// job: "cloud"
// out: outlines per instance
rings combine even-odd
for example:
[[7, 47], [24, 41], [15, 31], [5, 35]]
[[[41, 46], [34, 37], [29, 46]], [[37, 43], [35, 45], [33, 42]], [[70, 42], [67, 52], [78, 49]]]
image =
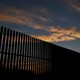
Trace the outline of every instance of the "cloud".
[[44, 29], [46, 30], [50, 33], [51, 32], [53, 34], [46, 36], [48, 35], [44, 35], [34, 36], [33, 34], [33, 36], [42, 40], [50, 42], [54, 42], [67, 41], [75, 40], [79, 38], [80, 38], [80, 32], [76, 30], [77, 29], [73, 27], [69, 28], [63, 28], [59, 27], [59, 28], [55, 26], [54, 26], [49, 29]]
[[39, 16], [39, 19], [42, 21], [48, 22], [48, 19], [44, 18], [46, 17]]
[[[21, 24], [26, 25], [30, 25], [33, 21], [32, 16], [31, 18], [32, 14], [28, 12], [27, 13], [20, 10], [14, 9], [16, 10], [9, 9], [8, 11], [4, 12], [4, 11], [0, 13], [0, 21], [12, 23]], [[28, 18], [28, 16], [29, 16], [29, 17]]]
[[64, 22], [68, 20], [64, 17], [60, 17], [59, 20]]
[[[32, 36], [34, 37], [48, 42], [55, 42], [68, 41], [75, 40], [75, 38], [74, 37], [66, 36], [60, 36], [62, 37], [58, 36], [60, 34], [52, 34], [54, 35], [47, 36], [43, 35], [39, 36]], [[54, 38], [54, 36], [55, 36], [55, 37]]]
[[[26, 9], [11, 8], [7, 6], [0, 6], [0, 21], [2, 22], [15, 23], [13, 24], [25, 25], [26, 27], [30, 27], [34, 29], [39, 30], [39, 29], [45, 31], [43, 32], [47, 32], [49, 34], [41, 35], [37, 35], [39, 34], [33, 35], [35, 34], [31, 35], [42, 40], [50, 42], [54, 42], [65, 41], [77, 40], [75, 39], [80, 38], [80, 31], [76, 31], [78, 30], [74, 27], [73, 26], [71, 27], [66, 28], [54, 26], [54, 24], [50, 24], [49, 21], [53, 20], [52, 19], [54, 20], [51, 14], [48, 9], [41, 7], [34, 7], [36, 6], [32, 7], [28, 7], [29, 9], [24, 10]], [[61, 19], [62, 21], [66, 21], [66, 19], [62, 17]]]
[[67, 0], [68, 5], [73, 9], [80, 12], [80, 2], [77, 1], [79, 0]]
[[[45, 22], [43, 23], [48, 22], [49, 18], [48, 19], [49, 16], [49, 13], [47, 9], [42, 7], [35, 7], [35, 6], [27, 8], [25, 11], [25, 9], [21, 9], [9, 7], [7, 6], [1, 5], [0, 8], [0, 20], [1, 22], [5, 22], [19, 24], [24, 25], [28, 27], [31, 27], [35, 29], [40, 29], [41, 28], [41, 24], [38, 22]], [[46, 16], [43, 16], [45, 15], [46, 13]], [[47, 18], [47, 16], [47, 14], [48, 16]]]
[[79, 11], [80, 13], [80, 6], [78, 5], [71, 4], [70, 6], [77, 11]]

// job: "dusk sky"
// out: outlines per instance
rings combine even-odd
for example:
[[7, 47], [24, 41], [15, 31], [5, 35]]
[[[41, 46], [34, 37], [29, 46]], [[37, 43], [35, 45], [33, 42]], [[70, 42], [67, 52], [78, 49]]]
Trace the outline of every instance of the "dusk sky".
[[4, 26], [24, 33], [46, 41], [63, 47], [79, 52], [80, 52], [80, 0], [0, 0], [0, 26]]

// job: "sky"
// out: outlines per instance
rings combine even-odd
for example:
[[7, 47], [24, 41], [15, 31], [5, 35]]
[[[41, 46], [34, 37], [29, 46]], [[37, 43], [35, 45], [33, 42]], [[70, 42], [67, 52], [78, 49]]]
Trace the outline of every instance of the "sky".
[[0, 0], [0, 26], [4, 26], [24, 33], [35, 37], [40, 39], [51, 43], [54, 44], [70, 49], [75, 51], [80, 52], [80, 0]]

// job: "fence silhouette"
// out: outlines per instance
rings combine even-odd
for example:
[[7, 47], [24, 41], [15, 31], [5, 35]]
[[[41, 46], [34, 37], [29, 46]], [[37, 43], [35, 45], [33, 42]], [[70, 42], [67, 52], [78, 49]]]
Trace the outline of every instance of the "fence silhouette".
[[48, 43], [35, 38], [30, 36], [16, 31], [2, 26], [0, 28], [0, 65], [3, 65], [1, 66], [5, 68], [4, 69], [20, 70], [24, 70], [31, 71], [36, 74], [44, 73], [47, 72], [51, 72], [52, 70], [52, 48], [51, 44]]

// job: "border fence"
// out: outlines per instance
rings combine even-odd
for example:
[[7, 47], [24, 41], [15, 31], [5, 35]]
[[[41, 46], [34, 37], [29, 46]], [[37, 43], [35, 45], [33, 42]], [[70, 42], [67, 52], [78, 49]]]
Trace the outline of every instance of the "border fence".
[[4, 69], [20, 70], [24, 70], [31, 71], [36, 74], [44, 73], [47, 72], [51, 72], [52, 68], [52, 48], [51, 44], [50, 44], [46, 42], [35, 38], [30, 36], [16, 31], [2, 26], [0, 28], [0, 65], [3, 65], [1, 66], [5, 68]]

